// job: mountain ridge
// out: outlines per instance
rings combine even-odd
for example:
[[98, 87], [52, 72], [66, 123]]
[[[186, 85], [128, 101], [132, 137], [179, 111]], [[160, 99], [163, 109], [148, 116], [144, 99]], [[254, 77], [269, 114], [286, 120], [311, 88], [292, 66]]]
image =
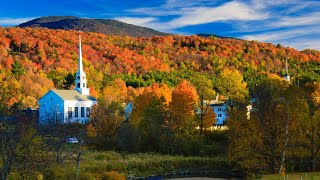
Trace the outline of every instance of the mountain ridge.
[[138, 26], [111, 19], [96, 19], [80, 18], [72, 16], [45, 16], [47, 17], [42, 17], [34, 19], [30, 21], [18, 25], [18, 27], [34, 27], [43, 28], [56, 29], [71, 30], [75, 30], [87, 32], [94, 32], [101, 33], [107, 35], [132, 36], [133, 37], [143, 37], [162, 36], [171, 35], [168, 33], [160, 32], [150, 28]]

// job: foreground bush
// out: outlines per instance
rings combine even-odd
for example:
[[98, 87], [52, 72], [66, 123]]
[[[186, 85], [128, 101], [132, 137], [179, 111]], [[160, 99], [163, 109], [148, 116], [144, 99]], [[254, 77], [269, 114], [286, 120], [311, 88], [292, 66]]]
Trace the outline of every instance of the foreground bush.
[[114, 171], [109, 171], [111, 172], [107, 172], [103, 173], [101, 180], [125, 180], [126, 178], [124, 175]]

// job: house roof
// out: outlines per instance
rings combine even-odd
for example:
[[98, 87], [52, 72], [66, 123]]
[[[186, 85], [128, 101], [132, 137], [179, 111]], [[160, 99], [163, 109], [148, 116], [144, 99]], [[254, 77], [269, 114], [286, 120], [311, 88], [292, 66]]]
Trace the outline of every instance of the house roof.
[[67, 100], [82, 101], [98, 101], [92, 96], [88, 95], [84, 95], [75, 90], [50, 90], [53, 92], [63, 99], [63, 100]]
[[210, 106], [220, 106], [226, 103], [224, 102], [226, 101], [216, 100], [211, 100], [209, 103]]

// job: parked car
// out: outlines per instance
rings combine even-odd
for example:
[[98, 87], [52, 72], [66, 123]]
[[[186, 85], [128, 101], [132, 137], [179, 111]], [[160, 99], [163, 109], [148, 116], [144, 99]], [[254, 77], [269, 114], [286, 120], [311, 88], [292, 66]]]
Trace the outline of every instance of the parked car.
[[79, 143], [78, 139], [75, 137], [71, 136], [66, 138], [66, 143], [76, 144]]

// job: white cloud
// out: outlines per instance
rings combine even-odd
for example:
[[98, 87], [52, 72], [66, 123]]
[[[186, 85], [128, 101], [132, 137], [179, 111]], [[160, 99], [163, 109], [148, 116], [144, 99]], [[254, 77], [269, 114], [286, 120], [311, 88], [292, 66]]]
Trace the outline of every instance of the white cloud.
[[171, 31], [175, 29], [187, 26], [203, 24], [222, 21], [250, 21], [266, 19], [268, 16], [268, 14], [263, 12], [258, 12], [254, 9], [250, 7], [246, 4], [236, 1], [231, 1], [215, 7], [210, 7], [204, 6], [198, 7], [187, 7], [181, 8], [177, 10], [168, 11], [164, 11], [160, 8], [159, 10], [155, 10], [148, 8], [143, 8], [132, 10], [131, 11], [138, 13], [143, 11], [149, 13], [149, 15], [159, 16], [168, 15], [179, 15], [179, 17], [170, 20], [165, 22], [159, 22], [157, 18], [152, 17], [146, 18], [132, 18], [127, 17], [123, 18], [116, 18], [123, 21], [137, 25], [143, 25], [148, 27], [163, 31]]
[[[123, 20], [129, 23], [146, 26], [157, 30], [174, 33], [181, 30], [179, 28], [217, 22], [222, 22], [227, 25], [233, 27], [227, 32], [223, 32], [226, 34], [244, 34], [240, 38], [270, 42], [275, 43], [279, 43], [300, 49], [307, 48], [314, 48], [319, 49], [320, 43], [316, 40], [320, 38], [320, 0], [232, 0], [228, 1], [218, 0], [166, 0], [163, 4], [157, 7], [146, 7], [126, 10], [136, 16], [146, 15], [146, 18], [137, 18], [131, 19], [126, 16]], [[212, 34], [220, 31], [212, 30]], [[315, 35], [312, 40], [309, 35]], [[189, 34], [187, 31], [183, 34]], [[207, 32], [208, 30], [203, 30]]]
[[297, 26], [310, 25], [315, 24], [319, 24], [320, 22], [320, 12], [315, 12], [311, 13], [305, 14], [301, 16], [291, 17], [283, 17], [279, 19], [281, 20], [276, 21], [273, 23], [271, 23], [271, 26], [274, 27], [282, 27]]
[[307, 48], [320, 50], [320, 40], [319, 42], [320, 34], [320, 25], [315, 27], [304, 28], [294, 29], [281, 30], [270, 32], [260, 33], [248, 35], [245, 35], [239, 38], [250, 40], [258, 40], [264, 42], [268, 42], [276, 44], [280, 43], [281, 45], [293, 47], [297, 49], [302, 50]]
[[29, 21], [36, 18], [37, 17], [28, 17], [26, 18], [0, 18], [0, 25], [9, 26], [18, 25], [25, 22]]
[[319, 40], [312, 38], [313, 39], [310, 38], [306, 39], [298, 39], [293, 41], [289, 40], [288, 42], [288, 40], [280, 42], [278, 43], [280, 43], [287, 46], [293, 47], [300, 50], [307, 49], [313, 49], [320, 50], [320, 44]]
[[294, 38], [306, 35], [315, 34], [320, 34], [320, 30], [318, 26], [317, 28], [303, 28], [297, 29], [281, 30], [269, 32], [261, 33], [257, 34], [245, 35], [241, 37], [241, 38], [249, 40], [256, 40], [270, 42], [282, 40], [287, 39]]
[[120, 21], [123, 22], [130, 24], [132, 24], [140, 26], [150, 26], [150, 22], [151, 23], [158, 19], [157, 18], [151, 17], [140, 18], [138, 17], [116, 17], [115, 19]]
[[186, 13], [186, 14], [169, 22], [168, 25], [173, 28], [182, 27], [190, 25], [194, 25], [210, 23], [220, 21], [230, 21], [234, 20], [245, 21], [259, 20], [266, 19], [269, 15], [266, 13], [258, 12], [254, 9], [250, 7], [243, 3], [235, 1], [232, 1], [217, 7], [205, 7], [187, 8], [183, 9]]

